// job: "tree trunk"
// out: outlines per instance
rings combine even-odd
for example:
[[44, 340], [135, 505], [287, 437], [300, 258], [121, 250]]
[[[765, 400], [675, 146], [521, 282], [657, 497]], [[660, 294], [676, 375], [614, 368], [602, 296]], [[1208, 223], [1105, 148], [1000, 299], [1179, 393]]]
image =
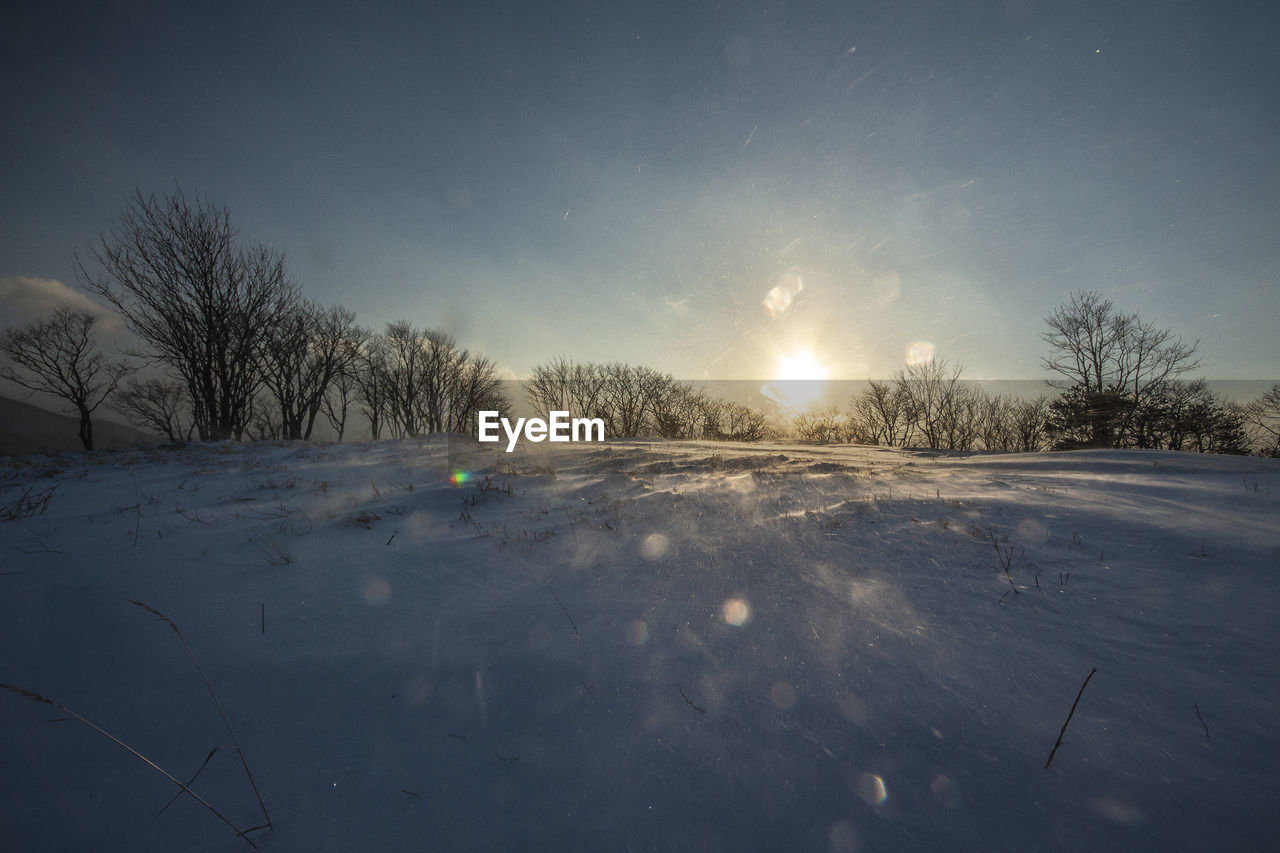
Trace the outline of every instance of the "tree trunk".
[[91, 451], [94, 449], [93, 442], [93, 431], [90, 411], [82, 404], [79, 408], [80, 417], [79, 432], [79, 437], [82, 442], [84, 450]]

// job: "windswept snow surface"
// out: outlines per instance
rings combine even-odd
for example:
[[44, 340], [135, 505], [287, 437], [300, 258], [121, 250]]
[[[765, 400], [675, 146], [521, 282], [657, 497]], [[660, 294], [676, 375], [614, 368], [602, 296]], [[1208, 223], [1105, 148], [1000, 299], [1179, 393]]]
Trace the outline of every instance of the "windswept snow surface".
[[[872, 448], [623, 442], [529, 454], [448, 455], [449, 442], [439, 439], [338, 446], [232, 445], [10, 459], [0, 463], [0, 504], [54, 488], [45, 512], [0, 523], [0, 681], [62, 702], [185, 781], [230, 737], [177, 634], [130, 598], [171, 617], [198, 656], [237, 735], [274, 827], [247, 834], [261, 850], [1274, 850], [1280, 838], [1280, 643], [1276, 575], [1280, 568], [1280, 462], [1262, 459], [1131, 452], [952, 457]], [[189, 796], [150, 767], [59, 709], [4, 690], [0, 698], [0, 842], [7, 851], [241, 851], [250, 845]], [[242, 830], [264, 820], [235, 752], [217, 751], [191, 787]], [[1096, 667], [1049, 770], [1044, 766], [1084, 678]]]

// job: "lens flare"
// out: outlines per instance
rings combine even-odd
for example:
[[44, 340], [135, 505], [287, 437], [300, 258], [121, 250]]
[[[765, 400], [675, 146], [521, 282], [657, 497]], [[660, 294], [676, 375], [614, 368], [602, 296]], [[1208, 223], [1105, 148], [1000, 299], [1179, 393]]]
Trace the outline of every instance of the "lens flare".
[[739, 598], [729, 598], [722, 604], [722, 617], [727, 624], [739, 627], [743, 625], [750, 619], [751, 611], [747, 602]]
[[772, 319], [780, 317], [788, 311], [796, 297], [804, 288], [803, 278], [797, 274], [788, 274], [783, 276], [780, 282], [769, 290], [762, 304]]
[[463, 485], [469, 478], [469, 473], [462, 470], [455, 470], [450, 476], [449, 481], [455, 486]]
[[860, 844], [859, 836], [852, 824], [845, 820], [839, 820], [830, 827], [828, 834], [829, 849], [835, 853], [855, 853], [859, 850]]
[[1101, 798], [1094, 800], [1092, 805], [1098, 813], [1120, 824], [1136, 824], [1144, 822], [1146, 816], [1140, 808], [1133, 804], [1110, 798]]
[[369, 605], [380, 606], [387, 604], [392, 596], [392, 590], [390, 584], [379, 576], [369, 576], [364, 579], [362, 586], [363, 597]]
[[669, 548], [669, 541], [667, 537], [660, 533], [654, 533], [646, 537], [642, 542], [640, 548], [641, 554], [643, 558], [649, 561], [656, 561], [662, 558], [667, 552]]
[[884, 805], [888, 800], [888, 793], [883, 778], [879, 775], [867, 772], [862, 774], [859, 778], [857, 784], [858, 793], [870, 806], [877, 807]]
[[938, 774], [930, 784], [930, 790], [934, 797], [946, 807], [953, 810], [959, 805], [960, 799], [959, 789], [955, 782], [944, 774]]
[[633, 645], [638, 646], [642, 646], [649, 640], [649, 630], [646, 622], [642, 620], [634, 620], [628, 627], [626, 631], [627, 639]]
[[905, 361], [908, 366], [914, 366], [927, 363], [933, 361], [935, 357], [935, 348], [932, 343], [925, 341], [915, 341], [906, 348]]

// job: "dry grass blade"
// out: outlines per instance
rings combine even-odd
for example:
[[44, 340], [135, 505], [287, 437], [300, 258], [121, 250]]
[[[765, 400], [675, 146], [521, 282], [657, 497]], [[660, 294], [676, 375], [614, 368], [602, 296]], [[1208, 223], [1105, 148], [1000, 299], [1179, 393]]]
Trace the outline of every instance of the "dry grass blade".
[[232, 741], [234, 749], [239, 756], [247, 777], [256, 796], [265, 819], [267, 828], [271, 828], [272, 824], [264, 802], [255, 780], [245, 758], [242, 749], [208, 677], [189, 644], [176, 624], [168, 617], [146, 603], [131, 599], [126, 599], [130, 603], [156, 616], [168, 625], [177, 635], [187, 651], [196, 669], [200, 675], [223, 722]]
[[1048, 769], [1059, 747], [1062, 745], [1066, 730], [1076, 710], [1084, 691], [1092, 677], [1097, 672], [1097, 668], [1093, 667], [1081, 686], [1066, 719], [1063, 724], [1055, 744], [1052, 749], [1044, 766], [1045, 769]]
[[269, 565], [274, 566], [291, 565], [294, 561], [294, 557], [287, 547], [268, 528], [264, 527], [250, 539], [266, 558]]
[[152, 760], [113, 734], [57, 701], [35, 692], [5, 683], [0, 683], [0, 688], [16, 693], [26, 698], [52, 706], [89, 727], [123, 748], [153, 769], [164, 776], [202, 805], [229, 827], [250, 846], [256, 849], [256, 845], [246, 835], [247, 830], [243, 831], [238, 828], [226, 817], [187, 785], [162, 768]]
[[[234, 750], [234, 747], [222, 746], [218, 746], [210, 750], [210, 751], [195, 773], [184, 783], [188, 786], [193, 785], [198, 777], [208, 765], [214, 756], [221, 750]], [[161, 809], [152, 820], [152, 824], [159, 820], [172, 804], [182, 796], [181, 790], [171, 798]], [[254, 830], [253, 829], [244, 830], [245, 834]]]
[[43, 491], [35, 492], [32, 487], [28, 487], [17, 499], [8, 503], [0, 504], [0, 519], [10, 521], [44, 514], [56, 490], [56, 486]]

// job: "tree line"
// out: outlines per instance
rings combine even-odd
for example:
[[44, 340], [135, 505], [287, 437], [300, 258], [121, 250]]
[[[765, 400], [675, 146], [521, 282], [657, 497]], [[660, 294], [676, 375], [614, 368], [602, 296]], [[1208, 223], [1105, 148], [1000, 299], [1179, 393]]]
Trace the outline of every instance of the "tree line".
[[[60, 397], [77, 407], [83, 447], [93, 449], [92, 415], [105, 401], [136, 425], [178, 440], [310, 439], [318, 423], [326, 422], [341, 442], [358, 412], [371, 439], [443, 432], [474, 432], [480, 409], [509, 414], [512, 404], [493, 360], [461, 347], [449, 333], [397, 320], [377, 334], [357, 323], [353, 311], [308, 300], [287, 275], [283, 254], [270, 245], [242, 243], [225, 208], [187, 198], [180, 190], [164, 198], [136, 193], [114, 228], [74, 261], [79, 282], [113, 308], [143, 347], [128, 353], [133, 363], [108, 360], [94, 344], [96, 315], [61, 307], [50, 317], [0, 334], [0, 350], [7, 358], [0, 374], [28, 388]], [[765, 415], [743, 405], [721, 400], [651, 369], [620, 364], [578, 364], [562, 358], [536, 368], [527, 389], [530, 402], [544, 414], [553, 407], [604, 418], [608, 437], [712, 438], [751, 441], [764, 437]], [[125, 379], [143, 367], [158, 370], [159, 376]]]
[[1113, 448], [1161, 449], [1216, 453], [1280, 455], [1280, 384], [1247, 405], [1229, 401], [1210, 391], [1205, 380], [1182, 378], [1197, 367], [1197, 345], [1120, 309], [1097, 292], [1081, 290], [1047, 315], [1041, 338], [1050, 348], [1041, 365], [1055, 377], [1047, 382], [1058, 394], [1026, 399], [989, 393], [961, 381], [962, 368], [939, 358], [900, 369], [889, 382], [873, 382], [850, 402], [848, 412], [836, 407], [798, 415], [792, 428], [798, 438], [821, 441], [839, 441], [948, 450], [1026, 451]]
[[[164, 198], [136, 193], [114, 229], [74, 260], [78, 280], [115, 310], [143, 346], [126, 354], [133, 361], [110, 360], [95, 347], [95, 314], [67, 309], [0, 334], [1, 375], [29, 389], [58, 396], [77, 408], [83, 448], [93, 450], [92, 415], [107, 400], [133, 423], [175, 440], [308, 439], [321, 418], [343, 439], [353, 410], [365, 414], [372, 438], [472, 429], [477, 408], [509, 408], [493, 360], [463, 348], [447, 333], [395, 321], [376, 334], [357, 324], [355, 314], [342, 306], [324, 306], [305, 297], [287, 275], [283, 254], [270, 245], [242, 243], [225, 208], [187, 198], [180, 190]], [[142, 368], [155, 368], [157, 377], [125, 379]]]
[[1047, 395], [1030, 399], [1004, 394], [992, 394], [961, 380], [962, 369], [940, 358], [902, 368], [888, 381], [870, 381], [866, 389], [853, 397], [846, 411], [835, 405], [816, 411], [803, 412], [795, 418], [792, 429], [797, 438], [825, 443], [838, 442], [947, 450], [981, 450], [1005, 452], [1032, 452], [1047, 449], [1049, 442], [1046, 422], [1050, 404]]
[[624, 438], [637, 437], [755, 441], [767, 437], [768, 427], [765, 414], [741, 403], [719, 399], [692, 385], [647, 367], [613, 363], [581, 363], [562, 357], [534, 368], [531, 377], [525, 384], [526, 395], [540, 416], [546, 417], [551, 410], [562, 410], [603, 419], [606, 437]]
[[[95, 314], [66, 308], [0, 334], [0, 375], [30, 390], [58, 396], [76, 408], [84, 449], [93, 449], [92, 415], [104, 403], [171, 440], [309, 439], [322, 421], [343, 441], [357, 412], [372, 439], [440, 432], [473, 432], [480, 409], [510, 413], [512, 402], [493, 360], [464, 348], [448, 333], [397, 320], [376, 333], [358, 324], [354, 312], [308, 299], [288, 276], [282, 252], [267, 244], [242, 243], [226, 209], [177, 192], [161, 197], [135, 194], [112, 230], [74, 260], [78, 281], [115, 311], [142, 346], [113, 361], [95, 346]], [[889, 381], [873, 381], [843, 409], [802, 412], [788, 425], [773, 423], [758, 409], [721, 398], [648, 367], [557, 358], [535, 367], [524, 387], [529, 402], [542, 417], [554, 408], [604, 420], [607, 436], [752, 441], [773, 437], [955, 450], [1030, 451], [1092, 447], [1131, 447], [1280, 455], [1280, 385], [1243, 407], [1219, 398], [1202, 381], [1181, 378], [1197, 366], [1195, 344], [1125, 313], [1095, 292], [1082, 290], [1045, 317], [1043, 339], [1051, 351], [1042, 361], [1057, 395], [1028, 399], [988, 393], [961, 381], [962, 367], [939, 358], [903, 367]], [[128, 379], [144, 367], [157, 375]]]

